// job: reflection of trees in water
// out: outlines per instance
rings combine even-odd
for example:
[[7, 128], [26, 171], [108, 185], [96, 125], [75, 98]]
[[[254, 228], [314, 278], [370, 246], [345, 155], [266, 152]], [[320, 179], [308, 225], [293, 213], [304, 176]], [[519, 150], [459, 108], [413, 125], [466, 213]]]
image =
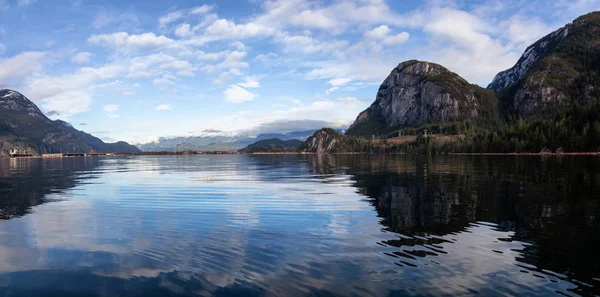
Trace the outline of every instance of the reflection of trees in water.
[[[540, 268], [575, 274], [578, 279], [589, 280], [600, 275], [600, 252], [596, 251], [600, 243], [600, 232], [598, 224], [600, 189], [600, 161], [594, 157], [548, 157], [447, 157], [344, 155], [328, 156], [307, 156], [307, 161], [316, 173], [327, 174], [343, 172], [352, 176], [359, 193], [368, 197], [382, 219], [382, 223], [388, 230], [406, 235], [443, 235], [463, 231], [471, 223], [479, 221], [496, 222], [500, 231], [515, 231], [509, 240], [517, 240], [531, 243], [521, 251], [522, 258], [516, 259]], [[426, 239], [401, 239], [385, 242], [395, 246], [412, 246], [422, 244], [437, 244], [434, 236]]]
[[28, 214], [33, 206], [47, 202], [48, 198], [48, 194], [59, 193], [74, 186], [82, 180], [77, 180], [77, 173], [85, 170], [89, 170], [97, 166], [99, 162], [99, 158], [66, 158], [54, 159], [25, 158], [21, 159], [4, 159], [0, 160], [0, 219], [10, 219]]

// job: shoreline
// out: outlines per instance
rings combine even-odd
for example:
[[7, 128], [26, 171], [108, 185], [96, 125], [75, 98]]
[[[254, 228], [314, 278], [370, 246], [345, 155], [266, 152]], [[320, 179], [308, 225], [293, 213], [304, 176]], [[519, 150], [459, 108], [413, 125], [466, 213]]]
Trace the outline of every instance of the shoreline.
[[[14, 157], [0, 156], [0, 159], [53, 159], [72, 158], [105, 157], [110, 157], [163, 156], [188, 156], [211, 155], [420, 155], [427, 156], [427, 154], [388, 153], [349, 152], [337, 153], [325, 153], [303, 152], [266, 152], [244, 153], [220, 152], [187, 153], [186, 153], [163, 153], [120, 154], [93, 156], [71, 156], [55, 157], [33, 156]], [[455, 153], [433, 154], [431, 155], [438, 156], [600, 156], [600, 152], [566, 152], [564, 153]]]

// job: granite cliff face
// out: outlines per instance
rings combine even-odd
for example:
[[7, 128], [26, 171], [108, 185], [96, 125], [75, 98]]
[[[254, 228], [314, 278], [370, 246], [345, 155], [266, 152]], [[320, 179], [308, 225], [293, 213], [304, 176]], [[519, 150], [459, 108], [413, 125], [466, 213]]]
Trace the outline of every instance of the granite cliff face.
[[124, 142], [110, 143], [105, 143], [101, 140], [91, 135], [76, 129], [64, 121], [58, 120], [53, 121], [45, 116], [34, 103], [18, 92], [4, 89], [0, 91], [0, 155], [7, 155], [11, 148], [38, 154], [60, 152], [84, 153], [93, 150], [97, 152], [132, 153], [141, 152], [137, 148]]
[[437, 64], [412, 60], [401, 63], [392, 71], [379, 88], [375, 102], [366, 110], [359, 114], [357, 118], [347, 131], [347, 135], [368, 137], [372, 135], [381, 135], [397, 127], [416, 127], [425, 123], [448, 122], [461, 121], [469, 119], [487, 118], [494, 117], [496, 113], [497, 99], [492, 92], [471, 84], [456, 74]]
[[317, 154], [338, 152], [342, 136], [332, 129], [324, 128], [316, 132], [305, 141], [299, 148], [300, 152], [311, 153], [319, 153]]
[[532, 67], [542, 58], [568, 36], [570, 24], [569, 24], [539, 40], [527, 48], [524, 53], [513, 67], [497, 74], [487, 88], [495, 92], [499, 92], [523, 78]]
[[506, 112], [518, 118], [530, 119], [535, 118], [544, 118], [559, 111], [568, 104], [576, 103], [585, 106], [594, 99], [600, 98], [600, 36], [600, 12], [595, 12], [580, 17], [556, 31], [549, 34], [530, 46], [516, 64], [511, 68], [498, 74], [487, 88], [498, 93]]

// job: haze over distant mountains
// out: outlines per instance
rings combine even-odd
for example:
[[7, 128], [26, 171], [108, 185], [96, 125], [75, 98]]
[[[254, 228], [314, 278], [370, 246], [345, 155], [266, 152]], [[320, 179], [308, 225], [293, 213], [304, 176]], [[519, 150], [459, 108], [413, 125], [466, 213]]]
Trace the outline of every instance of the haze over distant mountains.
[[210, 130], [195, 136], [185, 137], [163, 137], [158, 139], [158, 141], [137, 145], [141, 150], [147, 152], [157, 152], [162, 151], [173, 152], [196, 151], [236, 151], [245, 147], [252, 143], [262, 140], [276, 138], [282, 140], [289, 140], [294, 139], [301, 140], [305, 140], [317, 130], [298, 131], [286, 133], [276, 133], [260, 134], [256, 136], [242, 135], [237, 135], [233, 133], [227, 133], [215, 130]]

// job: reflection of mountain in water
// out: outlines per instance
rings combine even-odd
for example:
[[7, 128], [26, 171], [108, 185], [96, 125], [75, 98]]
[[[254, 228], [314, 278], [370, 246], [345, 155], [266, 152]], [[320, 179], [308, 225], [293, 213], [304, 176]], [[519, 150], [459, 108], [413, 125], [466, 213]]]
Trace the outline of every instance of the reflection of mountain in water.
[[329, 156], [308, 156], [308, 162], [317, 173], [326, 174], [341, 172], [351, 175], [359, 192], [368, 197], [382, 219], [382, 223], [388, 230], [410, 236], [428, 236], [429, 241], [402, 238], [384, 243], [396, 246], [433, 243], [430, 235], [446, 235], [463, 231], [473, 223], [483, 221], [496, 223], [498, 230], [515, 232], [508, 241], [517, 240], [530, 243], [521, 253], [522, 258], [516, 260], [533, 265], [538, 268], [575, 274], [579, 279], [590, 280], [600, 274], [600, 255], [596, 250], [600, 243], [600, 231], [598, 219], [600, 207], [600, 160], [594, 158], [484, 157], [438, 157], [432, 158], [411, 156], [374, 156], [364, 155], [352, 156]]
[[89, 170], [97, 166], [99, 162], [99, 158], [64, 158], [54, 159], [25, 158], [21, 159], [0, 159], [0, 218], [5, 220], [24, 215], [30, 212], [31, 207], [47, 202], [49, 198], [48, 194], [59, 193], [67, 189], [72, 188], [78, 183], [77, 174], [84, 170]]

